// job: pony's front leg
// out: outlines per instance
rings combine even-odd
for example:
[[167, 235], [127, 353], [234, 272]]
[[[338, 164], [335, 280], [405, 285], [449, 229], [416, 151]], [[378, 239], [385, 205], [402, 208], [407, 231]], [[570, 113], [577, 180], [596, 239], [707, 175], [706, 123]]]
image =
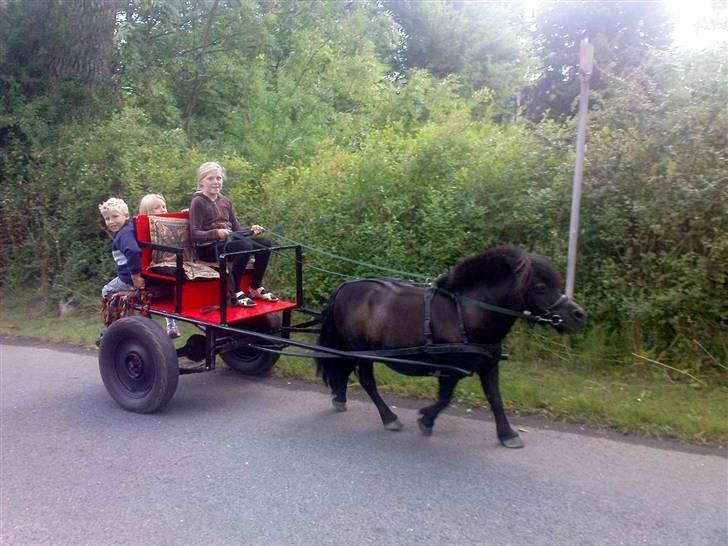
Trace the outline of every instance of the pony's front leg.
[[522, 448], [524, 445], [518, 434], [511, 428], [505, 413], [499, 389], [499, 366], [497, 361], [486, 366], [485, 369], [478, 370], [480, 381], [495, 418], [498, 437], [503, 446], [511, 448]]
[[358, 369], [358, 375], [360, 383], [376, 406], [385, 428], [389, 430], [398, 431], [402, 429], [402, 425], [397, 416], [382, 399], [378, 392], [374, 378], [373, 365], [372, 361], [366, 361], [359, 364]]
[[435, 403], [419, 410], [422, 416], [418, 420], [418, 424], [421, 431], [425, 436], [430, 436], [432, 433], [434, 422], [440, 412], [450, 404], [458, 379], [452, 377], [438, 378], [439, 384], [438, 398]]

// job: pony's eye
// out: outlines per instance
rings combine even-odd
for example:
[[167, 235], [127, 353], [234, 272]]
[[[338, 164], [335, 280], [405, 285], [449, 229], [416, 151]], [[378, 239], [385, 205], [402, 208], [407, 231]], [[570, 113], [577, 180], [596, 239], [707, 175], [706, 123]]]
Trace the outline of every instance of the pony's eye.
[[547, 288], [545, 283], [540, 282], [535, 285], [534, 290], [535, 288], [536, 293], [540, 294], [544, 294]]

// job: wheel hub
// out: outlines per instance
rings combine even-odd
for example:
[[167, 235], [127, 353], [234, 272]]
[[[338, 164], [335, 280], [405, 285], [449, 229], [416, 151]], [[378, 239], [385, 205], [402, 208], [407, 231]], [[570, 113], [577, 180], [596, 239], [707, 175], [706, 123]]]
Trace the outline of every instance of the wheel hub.
[[137, 380], [143, 376], [144, 369], [144, 365], [142, 359], [135, 353], [131, 353], [126, 356], [125, 363], [127, 371], [130, 377]]

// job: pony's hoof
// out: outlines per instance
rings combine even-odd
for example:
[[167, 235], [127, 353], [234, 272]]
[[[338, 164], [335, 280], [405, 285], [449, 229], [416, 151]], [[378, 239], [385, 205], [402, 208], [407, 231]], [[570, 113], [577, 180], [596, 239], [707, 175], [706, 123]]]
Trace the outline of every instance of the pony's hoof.
[[423, 435], [427, 436], [431, 436], [433, 431], [433, 427], [429, 427], [425, 425], [422, 419], [418, 419], [418, 425], [420, 430]]
[[332, 400], [332, 404], [336, 412], [343, 412], [347, 411], [346, 402], [336, 401], [337, 400]]
[[385, 429], [392, 431], [400, 431], [403, 427], [401, 423], [398, 419], [395, 419], [395, 420], [388, 423], [384, 424]]
[[521, 440], [519, 436], [515, 436], [507, 439], [501, 439], [501, 444], [508, 448], [523, 448], [525, 443]]

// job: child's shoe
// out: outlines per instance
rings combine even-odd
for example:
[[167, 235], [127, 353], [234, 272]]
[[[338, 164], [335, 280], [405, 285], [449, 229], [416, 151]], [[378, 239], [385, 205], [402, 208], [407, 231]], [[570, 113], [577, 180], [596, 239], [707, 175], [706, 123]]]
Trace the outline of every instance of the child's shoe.
[[249, 294], [251, 298], [269, 302], [274, 302], [279, 301], [279, 298], [272, 293], [268, 291], [263, 287], [258, 287], [260, 288], [250, 290]]
[[231, 305], [233, 306], [244, 307], [248, 308], [256, 306], [255, 302], [250, 298], [246, 296], [244, 292], [240, 291], [235, 294], [232, 298]]
[[95, 342], [96, 347], [100, 347], [105, 330], [101, 332]]
[[169, 317], [165, 317], [166, 324], [167, 334], [171, 339], [174, 339], [180, 337], [180, 333], [175, 320]]

